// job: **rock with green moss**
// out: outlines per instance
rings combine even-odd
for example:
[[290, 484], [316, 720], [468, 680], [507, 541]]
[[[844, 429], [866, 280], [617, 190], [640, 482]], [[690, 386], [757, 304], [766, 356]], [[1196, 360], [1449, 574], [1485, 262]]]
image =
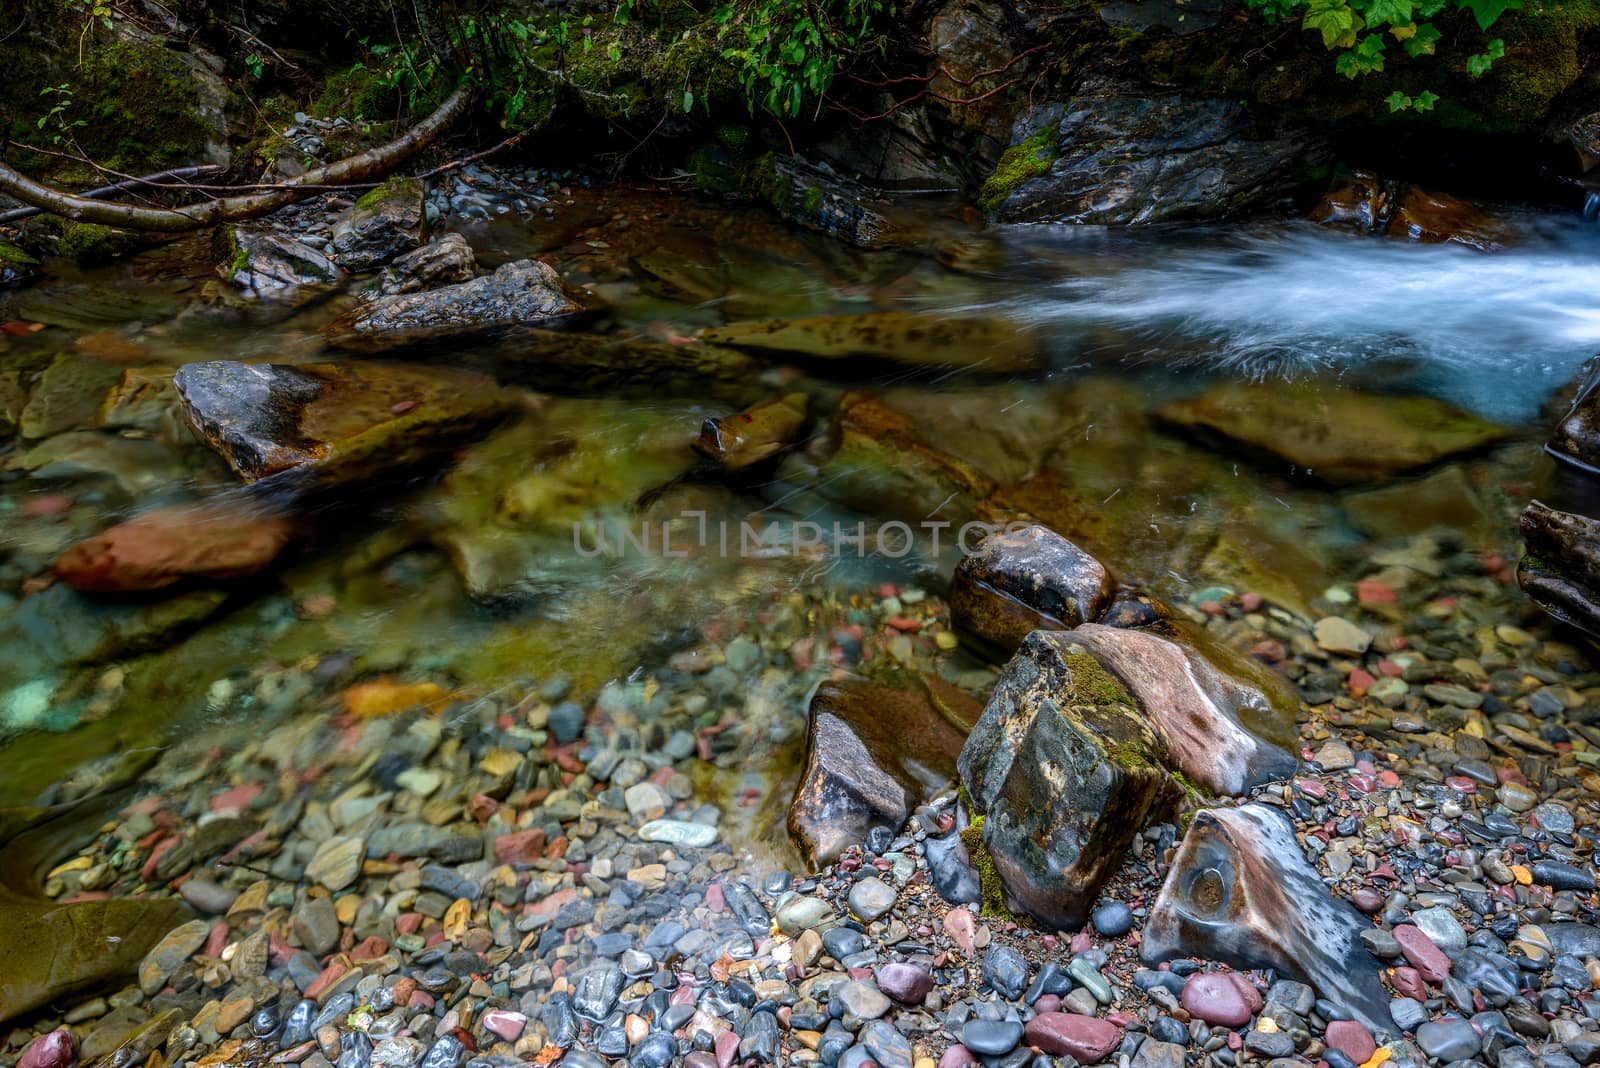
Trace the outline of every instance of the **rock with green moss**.
[[347, 269], [357, 272], [372, 270], [403, 254], [419, 248], [423, 244], [425, 227], [424, 192], [422, 182], [414, 178], [393, 178], [361, 196], [335, 223], [331, 243], [332, 252]]
[[1024, 139], [1006, 149], [994, 171], [984, 183], [979, 194], [978, 205], [986, 214], [998, 213], [1010, 196], [1026, 181], [1047, 176], [1059, 153], [1055, 127], [1048, 126], [1034, 132]]
[[1233, 101], [1128, 92], [1078, 97], [1067, 102], [1036, 144], [1025, 141], [985, 191], [985, 206], [1006, 222], [1045, 221], [1103, 225], [1126, 225], [1236, 216], [1286, 199], [1320, 175], [1331, 154], [1326, 142], [1308, 130], [1292, 127], [1270, 128]]
[[1431, 397], [1378, 394], [1345, 388], [1337, 382], [1301, 379], [1294, 382], [1228, 383], [1163, 407], [1156, 415], [1167, 424], [1246, 449], [1282, 472], [1334, 483], [1376, 481], [1425, 468], [1447, 458], [1478, 450], [1506, 439], [1509, 430]]
[[811, 701], [803, 772], [789, 809], [788, 826], [808, 863], [814, 868], [835, 861], [845, 848], [864, 842], [870, 829], [881, 826], [897, 833], [916, 806], [926, 801], [949, 781], [966, 737], [978, 716], [977, 702], [937, 677], [895, 672], [875, 681], [847, 680], [822, 684]]
[[1006, 668], [958, 760], [959, 773], [976, 812], [984, 817], [982, 843], [1003, 887], [1008, 906], [1057, 929], [1081, 928], [1104, 880], [1121, 865], [1134, 835], [1149, 819], [1169, 817], [1184, 794], [1181, 786], [1161, 765], [1162, 743], [1129, 692], [1066, 632], [1040, 631], [1030, 634]]
[[0, 287], [18, 285], [26, 282], [35, 276], [39, 262], [16, 245], [0, 241]]
[[888, 195], [837, 175], [831, 168], [810, 164], [795, 157], [767, 156], [752, 164], [745, 182], [784, 219], [862, 248], [897, 248], [913, 243], [926, 229], [916, 215], [897, 210]]
[[1226, 673], [1192, 646], [1185, 646], [1154, 632], [1114, 628], [1091, 623], [1075, 628], [1070, 634], [1130, 695], [1159, 744], [1154, 754], [1184, 781], [1208, 793], [1239, 795], [1259, 785], [1291, 776], [1298, 764], [1289, 752], [1253, 733], [1242, 720], [1277, 719], [1280, 735], [1293, 728], [1295, 705], [1284, 697], [1281, 686], [1255, 686]]
[[250, 298], [281, 300], [297, 303], [326, 292], [344, 276], [341, 269], [318, 250], [274, 231], [260, 226], [235, 226], [218, 229], [214, 244], [218, 274]]

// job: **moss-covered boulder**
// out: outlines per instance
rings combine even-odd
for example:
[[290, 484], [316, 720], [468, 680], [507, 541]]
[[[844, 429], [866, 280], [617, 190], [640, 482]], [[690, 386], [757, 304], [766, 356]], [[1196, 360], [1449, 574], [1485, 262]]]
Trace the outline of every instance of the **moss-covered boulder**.
[[297, 304], [326, 292], [344, 276], [340, 268], [320, 251], [275, 231], [257, 225], [222, 227], [215, 233], [214, 248], [219, 276], [251, 298], [281, 300]]
[[334, 224], [331, 245], [334, 254], [347, 269], [357, 272], [371, 270], [421, 246], [425, 236], [424, 191], [422, 181], [414, 178], [393, 178], [364, 194]]
[[975, 811], [984, 817], [982, 840], [1002, 884], [1009, 907], [1061, 930], [1081, 928], [1104, 880], [1121, 864], [1134, 835], [1150, 819], [1168, 816], [1182, 797], [1182, 786], [1159, 764], [1163, 745], [1128, 690], [1065, 632], [1037, 631], [1029, 635], [1001, 675], [993, 695], [960, 754], [957, 767]]
[[958, 755], [979, 714], [978, 702], [936, 677], [895, 671], [877, 680], [846, 680], [822, 684], [811, 700], [802, 776], [789, 809], [788, 827], [813, 870], [838, 858], [846, 847], [864, 842], [869, 831], [878, 826], [897, 833], [915, 807], [943, 788], [954, 774]]
[[1208, 437], [1219, 438], [1250, 453], [1268, 469], [1334, 483], [1377, 481], [1429, 466], [1451, 456], [1468, 453], [1504, 440], [1510, 431], [1432, 397], [1378, 394], [1345, 388], [1333, 382], [1303, 379], [1293, 382], [1229, 383], [1162, 407], [1156, 415], [1166, 423]]

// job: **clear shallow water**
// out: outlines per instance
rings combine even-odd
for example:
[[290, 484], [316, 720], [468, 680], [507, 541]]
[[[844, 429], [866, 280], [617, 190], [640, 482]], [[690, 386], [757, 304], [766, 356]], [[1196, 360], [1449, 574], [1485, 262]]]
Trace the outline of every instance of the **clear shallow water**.
[[[75, 452], [51, 465], [24, 460], [40, 443], [9, 445], [0, 490], [0, 626], [10, 635], [0, 676], [0, 804], [29, 798], [76, 762], [119, 750], [232, 732], [301, 715], [337, 715], [348, 687], [377, 678], [432, 681], [468, 701], [498, 700], [559, 675], [587, 702], [609, 681], [646, 678], [678, 651], [744, 634], [774, 643], [821, 642], [888, 583], [937, 594], [951, 558], [783, 550], [750, 559], [711, 551], [590, 559], [573, 549], [572, 524], [683, 524], [685, 511], [732, 523], [878, 521], [942, 514], [948, 498], [914, 515], [829, 465], [829, 420], [848, 388], [878, 389], [919, 440], [980, 470], [1005, 505], [1043, 512], [1162, 595], [1181, 600], [1217, 584], [1264, 587], [1298, 603], [1347, 578], [1375, 546], [1400, 537], [1380, 506], [1352, 491], [1296, 482], [1271, 458], [1203, 447], [1153, 423], [1148, 412], [1164, 400], [1222, 380], [1317, 376], [1325, 387], [1430, 392], [1516, 426], [1509, 448], [1461, 466], [1483, 520], [1457, 532], [1469, 549], [1511, 549], [1516, 503], [1500, 487], [1546, 479], [1538, 409], [1600, 345], [1600, 231], [1577, 220], [1526, 218], [1518, 245], [1495, 253], [1349, 237], [1298, 224], [1135, 234], [1041, 228], [938, 234], [924, 253], [862, 253], [783, 228], [765, 215], [630, 191], [596, 194], [550, 224], [500, 220], [470, 234], [484, 264], [538, 254], [609, 305], [592, 329], [672, 341], [726, 321], [793, 315], [983, 312], [1041, 332], [1047, 360], [1041, 372], [1008, 376], [853, 361], [801, 365], [774, 355], [730, 396], [676, 386], [655, 396], [605, 397], [572, 380], [531, 383], [560, 396], [528, 396], [528, 413], [406, 483], [365, 489], [305, 516], [311, 535], [271, 573], [238, 585], [187, 625], [107, 655], [63, 656], [60, 649], [131, 605], [43, 587], [55, 556], [74, 543], [151, 506], [236, 494], [236, 480], [170, 413], [107, 426], [93, 399], [130, 366], [159, 377], [181, 363], [216, 358], [331, 359], [316, 334], [341, 301], [295, 309], [233, 309], [216, 303], [204, 251], [171, 249], [129, 264], [63, 277], [11, 296], [0, 318], [48, 322], [50, 329], [4, 340], [0, 358], [23, 386], [61, 352], [89, 358]], [[821, 430], [772, 470], [732, 480], [698, 467], [689, 447], [705, 417], [793, 390], [807, 394]], [[740, 757], [745, 778], [788, 770], [810, 683], [829, 667], [822, 656], [774, 681], [756, 672], [728, 683], [759, 731]], [[956, 653], [950, 670], [977, 669]], [[893, 649], [890, 632], [865, 639]]]

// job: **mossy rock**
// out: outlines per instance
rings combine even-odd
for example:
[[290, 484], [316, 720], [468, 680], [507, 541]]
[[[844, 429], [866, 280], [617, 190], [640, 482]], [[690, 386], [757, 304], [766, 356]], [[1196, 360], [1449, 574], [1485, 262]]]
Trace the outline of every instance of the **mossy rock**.
[[978, 197], [978, 206], [987, 214], [995, 213], [1012, 193], [1027, 180], [1048, 174], [1058, 154], [1055, 129], [1047, 125], [1023, 141], [1008, 148], [1001, 157], [994, 171], [984, 183]]

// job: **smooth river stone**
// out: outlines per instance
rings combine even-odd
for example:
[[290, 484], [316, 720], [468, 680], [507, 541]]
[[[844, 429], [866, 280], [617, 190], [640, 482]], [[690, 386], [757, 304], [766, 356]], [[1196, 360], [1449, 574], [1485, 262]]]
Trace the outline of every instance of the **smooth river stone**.
[[1147, 964], [1192, 955], [1221, 961], [1243, 968], [1275, 968], [1284, 976], [1308, 983], [1323, 997], [1347, 1010], [1375, 1034], [1393, 1033], [1385, 993], [1379, 978], [1380, 963], [1363, 945], [1359, 935], [1371, 924], [1347, 903], [1334, 897], [1304, 858], [1288, 819], [1274, 808], [1254, 803], [1234, 808], [1203, 809], [1195, 815], [1145, 925], [1141, 953]]
[[1081, 1014], [1062, 1012], [1039, 1012], [1024, 1028], [1024, 1037], [1028, 1044], [1054, 1056], [1069, 1056], [1081, 1064], [1096, 1064], [1119, 1046], [1123, 1030], [1109, 1021]]
[[1235, 1028], [1248, 1024], [1254, 1015], [1262, 1006], [1262, 999], [1258, 991], [1243, 976], [1230, 972], [1221, 972], [1195, 975], [1188, 980], [1181, 996], [1182, 1007], [1192, 1016], [1213, 1025]]
[[717, 841], [718, 831], [716, 827], [704, 824], [671, 819], [656, 819], [646, 823], [639, 828], [638, 835], [641, 840], [700, 848], [709, 847]]

